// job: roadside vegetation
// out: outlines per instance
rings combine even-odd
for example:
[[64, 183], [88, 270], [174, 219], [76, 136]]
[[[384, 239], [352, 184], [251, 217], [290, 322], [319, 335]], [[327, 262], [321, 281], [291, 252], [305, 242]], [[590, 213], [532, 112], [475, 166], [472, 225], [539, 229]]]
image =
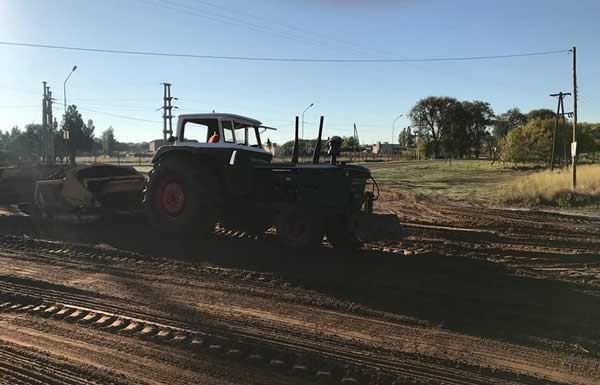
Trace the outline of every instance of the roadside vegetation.
[[[111, 157], [120, 152], [137, 153], [148, 149], [148, 143], [121, 143], [116, 140], [113, 128], [109, 127], [97, 137], [94, 122], [90, 119], [85, 123], [76, 105], [69, 105], [60, 125], [55, 119], [52, 123], [54, 151], [58, 162], [64, 162], [73, 157], [85, 154], [89, 158], [95, 158], [99, 156]], [[0, 130], [0, 165], [7, 164], [34, 163], [39, 161], [42, 155], [42, 125], [37, 123], [25, 124], [24, 130], [16, 126], [6, 131]], [[69, 142], [65, 140], [64, 131], [69, 131], [71, 140]]]
[[512, 205], [535, 206], [553, 206], [565, 208], [588, 206], [595, 206], [600, 207], [600, 165], [585, 165], [577, 167], [577, 187], [575, 191], [571, 191], [571, 169], [562, 169], [553, 171], [549, 170], [520, 177], [498, 192], [498, 197], [501, 202]]

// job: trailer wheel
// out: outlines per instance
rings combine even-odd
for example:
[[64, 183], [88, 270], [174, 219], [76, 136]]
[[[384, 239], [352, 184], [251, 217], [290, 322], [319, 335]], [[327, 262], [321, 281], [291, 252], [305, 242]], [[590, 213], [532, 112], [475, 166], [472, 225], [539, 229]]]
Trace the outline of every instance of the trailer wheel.
[[152, 225], [161, 232], [186, 234], [195, 233], [206, 234], [213, 231], [217, 220], [217, 210], [215, 201], [217, 185], [215, 177], [207, 170], [186, 158], [178, 157], [167, 157], [159, 162], [150, 173], [144, 197], [144, 204], [146, 213]]
[[324, 229], [321, 217], [309, 209], [297, 207], [285, 210], [278, 215], [276, 223], [277, 234], [284, 246], [295, 250], [308, 249], [314, 248], [320, 245], [324, 235]]
[[358, 219], [354, 216], [347, 216], [349, 217], [337, 218], [335, 220], [331, 220], [328, 226], [326, 234], [328, 240], [334, 248], [346, 250], [357, 250], [361, 248], [364, 242], [360, 238], [358, 234]]

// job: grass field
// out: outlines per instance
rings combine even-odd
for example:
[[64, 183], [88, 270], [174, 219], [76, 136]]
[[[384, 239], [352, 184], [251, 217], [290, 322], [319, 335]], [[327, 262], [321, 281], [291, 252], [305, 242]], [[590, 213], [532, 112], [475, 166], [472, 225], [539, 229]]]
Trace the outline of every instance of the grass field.
[[447, 161], [428, 161], [394, 162], [367, 164], [377, 181], [388, 188], [428, 195], [438, 195], [450, 199], [485, 202], [505, 206], [551, 206], [564, 208], [579, 207], [600, 207], [600, 165], [579, 165], [578, 170], [578, 185], [575, 191], [571, 192], [571, 170], [556, 170], [552, 172], [533, 167], [519, 168], [500, 165], [491, 165], [489, 161], [471, 160], [453, 161], [451, 166]]
[[453, 161], [451, 165], [446, 161], [422, 161], [390, 162], [367, 165], [372, 171], [374, 177], [381, 185], [422, 194], [431, 195], [437, 194], [450, 199], [471, 200], [494, 202], [498, 202], [498, 191], [516, 179], [536, 173], [531, 169], [520, 169], [505, 167], [498, 165], [492, 165], [486, 160], [461, 160]]

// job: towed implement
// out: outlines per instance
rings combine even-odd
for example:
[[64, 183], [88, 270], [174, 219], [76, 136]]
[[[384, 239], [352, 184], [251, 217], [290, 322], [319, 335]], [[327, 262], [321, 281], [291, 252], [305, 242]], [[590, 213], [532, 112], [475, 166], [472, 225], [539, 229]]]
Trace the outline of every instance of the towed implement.
[[95, 221], [108, 215], [140, 212], [144, 186], [145, 178], [132, 167], [126, 167], [110, 165], [94, 165], [90, 166], [79, 166], [67, 169], [57, 174], [53, 178], [36, 182], [33, 197], [34, 203], [38, 213], [42, 219], [63, 222], [82, 223]]

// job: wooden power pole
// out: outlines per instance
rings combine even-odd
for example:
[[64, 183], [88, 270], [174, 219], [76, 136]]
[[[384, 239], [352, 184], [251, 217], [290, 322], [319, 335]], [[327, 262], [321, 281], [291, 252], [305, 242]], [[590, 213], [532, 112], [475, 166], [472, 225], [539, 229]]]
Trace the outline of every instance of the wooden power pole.
[[572, 189], [575, 190], [576, 186], [576, 170], [577, 156], [576, 158], [577, 150], [577, 139], [576, 135], [577, 125], [577, 86], [576, 63], [576, 47], [572, 47], [572, 63], [573, 91], [572, 89], [573, 97], [573, 138], [571, 146], [572, 164]]
[[[48, 114], [47, 110], [48, 108], [48, 91], [47, 82], [43, 81], [43, 89], [42, 112], [42, 132], [41, 139], [42, 143], [41, 150], [41, 157], [42, 162], [46, 162], [46, 143], [48, 127], [48, 120], [47, 122]], [[52, 124], [52, 122], [49, 123]]]

